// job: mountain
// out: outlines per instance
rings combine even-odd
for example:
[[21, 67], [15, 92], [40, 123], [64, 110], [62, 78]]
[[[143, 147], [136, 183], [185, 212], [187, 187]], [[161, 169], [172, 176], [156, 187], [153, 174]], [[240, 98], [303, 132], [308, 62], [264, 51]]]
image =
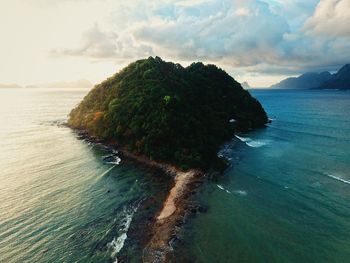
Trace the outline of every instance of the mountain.
[[298, 77], [292, 77], [285, 79], [278, 83], [271, 86], [269, 87], [271, 88], [292, 89], [307, 89], [316, 88], [332, 78], [332, 75], [328, 72], [317, 73], [313, 72], [309, 72], [302, 75]]
[[89, 89], [93, 87], [93, 85], [90, 81], [83, 79], [79, 80], [70, 82], [54, 82], [50, 83], [36, 84], [32, 85], [22, 86], [15, 84], [1, 84], [0, 82], [0, 88], [45, 88], [56, 89], [69, 88], [84, 88]]
[[69, 82], [63, 82], [65, 81], [60, 82], [56, 82], [39, 84], [29, 85], [25, 87], [28, 88], [42, 88], [59, 89], [66, 88], [70, 89], [75, 88], [84, 88], [88, 89], [93, 87], [93, 84], [89, 81], [84, 79], [80, 79], [80, 80]]
[[343, 66], [337, 73], [333, 74], [331, 78], [319, 86], [318, 88], [323, 89], [342, 89], [340, 90], [350, 89], [350, 64], [347, 64]]
[[98, 139], [108, 142], [117, 143], [119, 147], [134, 154], [145, 156], [152, 160], [165, 162], [185, 169], [194, 168], [207, 168], [217, 165], [221, 166], [223, 161], [217, 155], [220, 147], [232, 137], [235, 131], [263, 127], [268, 121], [267, 116], [261, 104], [246, 91], [242, 86], [223, 70], [213, 65], [205, 65], [201, 63], [193, 63], [185, 68], [178, 64], [164, 61], [158, 57], [150, 57], [132, 63], [113, 76], [94, 87], [77, 107], [71, 111], [68, 123], [72, 128], [81, 129]]
[[252, 87], [248, 84], [249, 83], [245, 81], [241, 83], [241, 85], [244, 89], [248, 89]]
[[0, 82], [0, 88], [24, 88], [22, 86], [15, 84], [1, 84]]

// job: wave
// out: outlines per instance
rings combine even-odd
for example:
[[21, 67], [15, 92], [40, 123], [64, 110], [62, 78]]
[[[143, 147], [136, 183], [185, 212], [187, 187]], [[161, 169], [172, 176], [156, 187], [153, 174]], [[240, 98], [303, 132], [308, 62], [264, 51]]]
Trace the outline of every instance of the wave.
[[137, 205], [128, 209], [124, 208], [125, 218], [121, 221], [124, 223], [120, 226], [119, 231], [120, 235], [116, 237], [114, 237], [112, 241], [107, 244], [107, 248], [112, 249], [112, 251], [111, 257], [115, 259], [114, 263], [118, 263], [117, 255], [124, 246], [125, 242], [127, 238], [127, 234], [135, 212], [136, 212], [141, 202], [141, 200]]
[[[243, 190], [237, 190], [233, 191], [233, 193], [238, 195], [245, 196], [247, 195], [247, 192]], [[217, 187], [222, 190], [229, 194], [232, 194], [232, 192], [226, 189], [222, 186], [217, 184]]]
[[326, 174], [327, 176], [338, 181], [348, 184], [350, 184], [350, 180], [348, 180], [341, 178], [341, 177], [329, 174]]
[[235, 137], [246, 144], [247, 146], [255, 148], [258, 148], [266, 145], [270, 143], [269, 142], [268, 140], [254, 140], [248, 137], [243, 137], [236, 135], [235, 136]]
[[217, 185], [218, 188], [222, 190], [225, 190], [224, 187], [220, 186], [222, 185]]
[[101, 174], [100, 177], [102, 177], [109, 173], [115, 166], [113, 166], [111, 167]]
[[238, 195], [245, 196], [247, 195], [247, 192], [243, 190], [237, 190], [232, 193], [234, 193]]
[[252, 141], [252, 139], [248, 137], [243, 137], [236, 135], [234, 136], [239, 139], [239, 140], [243, 142]]
[[256, 140], [258, 141], [254, 141], [246, 142], [246, 146], [247, 145], [254, 148], [258, 148], [266, 145], [269, 144], [269, 141], [263, 140]]
[[104, 156], [102, 157], [103, 161], [107, 164], [113, 164], [117, 165], [120, 164], [121, 160], [121, 158], [117, 156], [116, 157], [116, 153], [112, 153], [114, 154]]

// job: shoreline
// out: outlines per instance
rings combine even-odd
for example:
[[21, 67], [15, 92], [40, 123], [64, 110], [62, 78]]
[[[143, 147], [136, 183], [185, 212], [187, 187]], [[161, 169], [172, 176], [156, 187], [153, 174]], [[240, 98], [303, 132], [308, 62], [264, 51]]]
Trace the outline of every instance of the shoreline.
[[192, 169], [186, 172], [178, 171], [174, 179], [174, 185], [168, 194], [166, 199], [163, 203], [163, 206], [160, 212], [158, 212], [151, 230], [151, 236], [143, 251], [143, 262], [168, 262], [173, 250], [171, 243], [177, 239], [178, 228], [184, 223], [185, 216], [191, 208], [191, 197], [195, 192], [195, 190], [202, 182], [204, 175], [202, 171]]
[[205, 174], [203, 171], [196, 169], [191, 169], [183, 171], [172, 165], [151, 160], [142, 155], [137, 155], [129, 152], [117, 144], [112, 142], [104, 142], [89, 135], [89, 133], [83, 130], [75, 129], [67, 125], [70, 128], [77, 132], [79, 139], [84, 139], [96, 143], [101, 143], [118, 151], [118, 155], [123, 159], [140, 165], [144, 167], [154, 169], [165, 175], [172, 177], [172, 186], [166, 196], [165, 200], [163, 200], [161, 209], [153, 217], [148, 227], [145, 231], [148, 237], [144, 243], [142, 261], [145, 262], [168, 262], [173, 250], [171, 243], [178, 238], [177, 234], [184, 222], [186, 216], [194, 207], [191, 203], [191, 197], [195, 193], [197, 188], [202, 184]]

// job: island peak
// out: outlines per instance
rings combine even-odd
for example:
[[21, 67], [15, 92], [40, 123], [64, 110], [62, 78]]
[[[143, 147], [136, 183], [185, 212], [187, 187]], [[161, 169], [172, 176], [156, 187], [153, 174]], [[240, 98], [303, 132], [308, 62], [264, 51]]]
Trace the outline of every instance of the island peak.
[[[101, 140], [117, 142], [119, 146], [132, 153], [146, 156], [150, 159], [172, 164], [185, 170], [191, 168], [208, 168], [220, 164], [220, 158], [216, 156], [220, 146], [232, 137], [235, 131], [262, 127], [267, 121], [266, 113], [259, 102], [255, 99], [237, 82], [223, 70], [214, 65], [205, 65], [201, 62], [193, 63], [186, 68], [174, 63], [164, 61], [159, 57], [150, 57], [132, 63], [110, 78], [95, 86], [78, 106], [71, 111], [68, 123], [72, 127], [85, 130], [91, 135]], [[237, 121], [231, 123], [232, 118]]]

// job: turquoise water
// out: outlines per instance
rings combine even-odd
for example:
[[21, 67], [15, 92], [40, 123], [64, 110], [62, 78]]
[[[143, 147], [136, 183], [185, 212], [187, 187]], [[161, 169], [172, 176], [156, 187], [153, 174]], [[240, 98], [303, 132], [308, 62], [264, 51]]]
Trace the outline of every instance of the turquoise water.
[[[1, 89], [0, 94], [0, 150], [0, 262], [115, 262], [117, 254], [129, 259], [139, 258], [140, 252], [133, 240], [125, 238], [132, 228], [131, 223], [135, 221], [136, 212], [141, 217], [145, 216], [138, 208], [141, 201], [146, 201], [151, 195], [157, 195], [164, 186], [164, 180], [153, 174], [121, 162], [119, 165], [104, 162], [103, 157], [107, 155], [117, 155], [108, 149], [79, 140], [71, 130], [58, 124], [65, 120], [71, 108], [80, 101], [87, 91], [83, 90], [8, 89]], [[125, 241], [124, 252], [120, 251]]]
[[[174, 253], [176, 262], [350, 262], [350, 93], [334, 91], [303, 91], [253, 90], [253, 94], [261, 101], [269, 115], [274, 121], [267, 128], [239, 135], [223, 148], [222, 154], [230, 159], [231, 167], [222, 175], [208, 178], [196, 197], [201, 205], [207, 208], [207, 212], [191, 216]], [[59, 124], [66, 120], [69, 110], [80, 101], [87, 92], [83, 90], [6, 89], [0, 89], [0, 98], [0, 262], [116, 262], [117, 254], [119, 262], [140, 262], [142, 252], [139, 238], [144, 226], [159, 206], [169, 182], [166, 178], [126, 163], [124, 159], [118, 164], [117, 153], [100, 145], [81, 140], [73, 131]]]
[[350, 92], [326, 91], [278, 91], [256, 90], [251, 93], [260, 100], [273, 121], [267, 128], [249, 133], [240, 135], [240, 139], [236, 138], [223, 151], [226, 156], [231, 159], [231, 166], [223, 175], [211, 179], [202, 187], [198, 198], [200, 203], [208, 208], [208, 213], [197, 216], [187, 228], [185, 234], [185, 242], [181, 250], [191, 253], [196, 262], [306, 262], [311, 263], [350, 262]]

